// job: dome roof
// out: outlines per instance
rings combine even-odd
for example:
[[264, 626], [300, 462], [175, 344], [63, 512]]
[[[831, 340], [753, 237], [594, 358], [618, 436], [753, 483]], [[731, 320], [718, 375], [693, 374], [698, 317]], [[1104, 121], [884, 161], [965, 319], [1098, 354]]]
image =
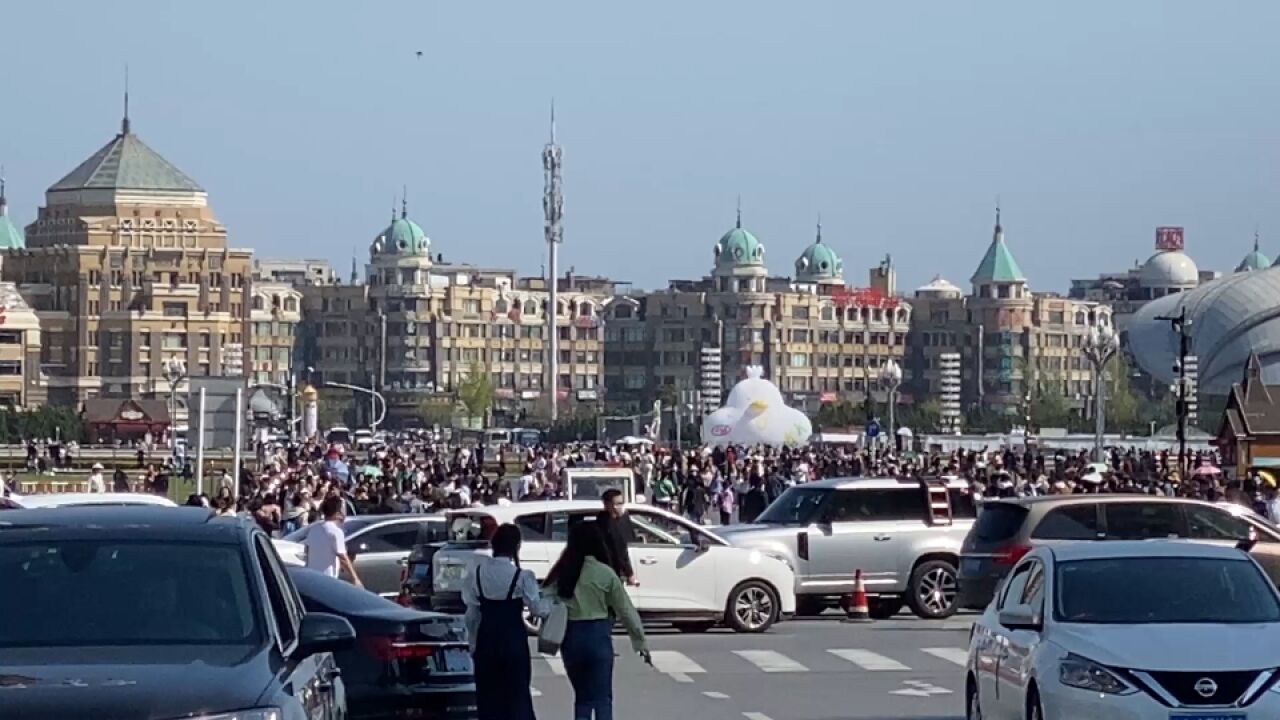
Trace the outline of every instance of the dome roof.
[[755, 265], [764, 265], [764, 248], [762, 243], [750, 232], [742, 228], [739, 220], [738, 225], [723, 235], [715, 247], [716, 266]]
[[1151, 256], [1142, 267], [1139, 273], [1139, 283], [1143, 288], [1190, 288], [1199, 285], [1199, 271], [1194, 261], [1182, 251], [1161, 251]]
[[825, 282], [842, 282], [843, 262], [830, 246], [823, 243], [821, 235], [821, 225], [819, 225], [816, 240], [804, 250], [795, 262], [797, 277], [797, 281], [818, 283]]
[[928, 283], [916, 289], [916, 295], [920, 296], [949, 297], [960, 297], [962, 293], [961, 289], [957, 286], [945, 279], [940, 275], [935, 275], [933, 279]]
[[405, 255], [429, 255], [430, 241], [421, 227], [407, 217], [407, 208], [402, 207], [400, 216], [393, 219], [389, 226], [381, 232], [374, 241], [373, 250], [375, 254], [383, 253]]
[[1256, 248], [1245, 256], [1235, 269], [1236, 272], [1244, 272], [1254, 270], [1266, 269], [1271, 266], [1271, 260]]

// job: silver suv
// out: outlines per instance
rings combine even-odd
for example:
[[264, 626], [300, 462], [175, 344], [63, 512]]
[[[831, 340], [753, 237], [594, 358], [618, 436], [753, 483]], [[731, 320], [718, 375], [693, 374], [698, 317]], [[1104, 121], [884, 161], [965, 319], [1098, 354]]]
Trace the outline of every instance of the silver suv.
[[957, 478], [835, 478], [791, 487], [766, 509], [754, 524], [730, 526], [719, 531], [719, 535], [734, 545], [756, 549], [787, 562], [796, 574], [797, 614], [817, 614], [851, 594], [855, 569], [862, 571], [872, 616], [885, 619], [897, 613], [905, 603], [921, 618], [945, 618], [957, 611], [957, 571], [960, 548], [977, 514], [968, 486]]

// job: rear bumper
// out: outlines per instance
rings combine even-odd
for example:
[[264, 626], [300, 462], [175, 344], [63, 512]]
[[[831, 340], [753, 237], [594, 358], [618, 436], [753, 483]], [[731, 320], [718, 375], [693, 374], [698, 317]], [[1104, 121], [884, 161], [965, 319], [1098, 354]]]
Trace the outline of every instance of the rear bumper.
[[460, 592], [433, 592], [430, 596], [430, 605], [433, 611], [452, 614], [461, 614], [465, 612], [465, 606]]
[[476, 696], [474, 683], [469, 682], [456, 685], [443, 685], [424, 688], [389, 688], [384, 692], [373, 691], [348, 697], [348, 717], [352, 720], [384, 720], [413, 717], [473, 718], [476, 710]]

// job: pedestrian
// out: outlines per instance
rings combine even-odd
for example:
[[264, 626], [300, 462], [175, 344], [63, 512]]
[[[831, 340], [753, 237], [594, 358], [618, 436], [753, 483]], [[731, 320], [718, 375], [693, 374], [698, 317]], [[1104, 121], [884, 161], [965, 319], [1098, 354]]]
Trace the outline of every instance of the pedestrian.
[[94, 463], [91, 469], [91, 473], [88, 479], [88, 491], [91, 493], [106, 493], [106, 484], [103, 474], [104, 466], [100, 463]]
[[750, 482], [750, 487], [741, 499], [739, 509], [740, 521], [744, 523], [753, 523], [760, 514], [764, 511], [768, 504], [768, 498], [763, 486], [763, 482], [759, 476], [753, 476]]
[[534, 573], [519, 567], [520, 529], [511, 523], [498, 526], [490, 542], [492, 557], [481, 561], [475, 572], [476, 582], [464, 584], [462, 595], [466, 610], [464, 617], [473, 656], [478, 716], [479, 720], [534, 720], [535, 716], [530, 692], [531, 663], [524, 610], [537, 617], [545, 617], [550, 611], [550, 601], [542, 599]]
[[618, 575], [610, 566], [604, 535], [597, 523], [584, 522], [571, 526], [565, 549], [547, 576], [546, 587], [566, 605], [568, 621], [561, 651], [565, 670], [574, 691], [574, 720], [614, 720], [612, 682], [614, 654], [611, 636], [615, 617], [621, 622], [627, 631], [633, 648], [649, 664], [651, 660], [641, 621]]
[[364, 587], [347, 553], [342, 523], [345, 519], [345, 510], [342, 498], [338, 496], [326, 497], [321, 506], [321, 511], [324, 521], [311, 527], [303, 538], [306, 557], [306, 567], [333, 577], [338, 577], [341, 570], [345, 570], [351, 578], [352, 583], [358, 587]]
[[602, 496], [604, 509], [598, 513], [596, 520], [603, 534], [607, 552], [607, 562], [628, 585], [638, 585], [636, 577], [629, 553], [629, 545], [637, 540], [630, 518], [626, 513], [626, 505], [623, 493], [614, 487], [605, 491]]

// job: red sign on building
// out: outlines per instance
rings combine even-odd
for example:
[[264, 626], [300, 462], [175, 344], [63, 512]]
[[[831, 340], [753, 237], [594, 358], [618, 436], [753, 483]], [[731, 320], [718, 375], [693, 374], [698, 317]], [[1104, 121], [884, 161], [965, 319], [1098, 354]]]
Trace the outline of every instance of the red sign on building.
[[1180, 251], [1184, 250], [1184, 228], [1180, 226], [1162, 226], [1156, 228], [1156, 235], [1155, 248], [1159, 251]]
[[875, 288], [854, 288], [839, 286], [832, 288], [830, 295], [835, 305], [842, 308], [851, 306], [887, 309], [897, 307], [900, 299], [886, 294]]

